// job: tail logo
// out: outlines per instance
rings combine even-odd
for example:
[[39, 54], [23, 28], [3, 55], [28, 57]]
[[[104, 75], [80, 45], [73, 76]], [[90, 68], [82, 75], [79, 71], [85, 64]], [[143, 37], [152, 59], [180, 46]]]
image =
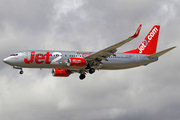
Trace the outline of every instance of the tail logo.
[[155, 27], [150, 34], [149, 36], [148, 34], [148, 39], [151, 40], [154, 36], [156, 32], [157, 34], [158, 29]]
[[150, 42], [154, 36], [158, 31], [159, 30], [155, 27], [152, 31], [148, 36], [148, 38], [147, 36], [148, 40], [144, 39], [141, 44], [138, 48], [139, 50], [140, 55], [146, 47]]
[[[147, 43], [145, 39], [141, 44], [139, 48], [137, 48], [141, 51], [139, 51], [140, 55], [144, 49], [145, 49], [148, 44], [148, 41]], [[144, 45], [144, 43], [145, 43], [145, 44]]]

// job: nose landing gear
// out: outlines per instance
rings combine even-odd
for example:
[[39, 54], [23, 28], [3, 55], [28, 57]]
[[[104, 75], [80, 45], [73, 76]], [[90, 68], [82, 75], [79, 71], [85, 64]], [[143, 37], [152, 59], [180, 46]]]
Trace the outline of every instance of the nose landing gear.
[[19, 73], [22, 74], [24, 73], [22, 69]]
[[18, 73], [23, 74], [24, 73], [21, 66], [13, 66], [14, 69], [20, 69], [20, 72]]

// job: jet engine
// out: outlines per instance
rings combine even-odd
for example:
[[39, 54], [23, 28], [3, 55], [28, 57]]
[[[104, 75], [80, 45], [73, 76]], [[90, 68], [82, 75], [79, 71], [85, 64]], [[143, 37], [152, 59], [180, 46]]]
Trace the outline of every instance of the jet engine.
[[70, 75], [70, 71], [69, 70], [54, 68], [56, 69], [52, 69], [52, 74], [53, 76], [62, 77], [68, 77]]
[[67, 66], [72, 67], [82, 67], [86, 66], [86, 60], [83, 58], [72, 57], [70, 58], [69, 58], [67, 62]]

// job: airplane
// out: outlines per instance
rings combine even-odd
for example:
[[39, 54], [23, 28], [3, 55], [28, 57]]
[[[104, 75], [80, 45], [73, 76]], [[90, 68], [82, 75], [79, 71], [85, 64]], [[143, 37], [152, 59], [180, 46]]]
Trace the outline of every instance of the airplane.
[[97, 52], [77, 51], [66, 51], [38, 50], [27, 50], [13, 53], [8, 57], [3, 60], [3, 62], [12, 66], [16, 69], [20, 69], [20, 74], [24, 74], [22, 68], [51, 68], [52, 70], [52, 75], [56, 77], [67, 77], [72, 74], [76, 72], [80, 74], [79, 78], [82, 80], [85, 78], [87, 73], [92, 74], [97, 70], [117, 70], [131, 68], [141, 66], [145, 66], [149, 64], [150, 63], [157, 61], [160, 56], [171, 50], [175, 48], [176, 46], [170, 48], [156, 53], [156, 51], [160, 27], [159, 25], [154, 25], [154, 26], [139, 46], [139, 47], [133, 50], [128, 51], [121, 53], [116, 53], [118, 48], [128, 42], [129, 42], [138, 36], [140, 32], [142, 25], [143, 24], [140, 24], [134, 35], [130, 37], [111, 46]]

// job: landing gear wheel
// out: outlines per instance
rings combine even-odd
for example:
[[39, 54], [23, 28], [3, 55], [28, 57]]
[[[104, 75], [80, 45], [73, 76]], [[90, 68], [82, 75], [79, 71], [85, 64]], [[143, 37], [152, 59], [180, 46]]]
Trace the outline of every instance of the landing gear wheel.
[[92, 74], [96, 71], [95, 70], [94, 68], [90, 68], [89, 71], [90, 74]]
[[18, 73], [22, 74], [25, 72], [21, 71]]
[[86, 77], [84, 74], [82, 74], [78, 77], [82, 80]]

